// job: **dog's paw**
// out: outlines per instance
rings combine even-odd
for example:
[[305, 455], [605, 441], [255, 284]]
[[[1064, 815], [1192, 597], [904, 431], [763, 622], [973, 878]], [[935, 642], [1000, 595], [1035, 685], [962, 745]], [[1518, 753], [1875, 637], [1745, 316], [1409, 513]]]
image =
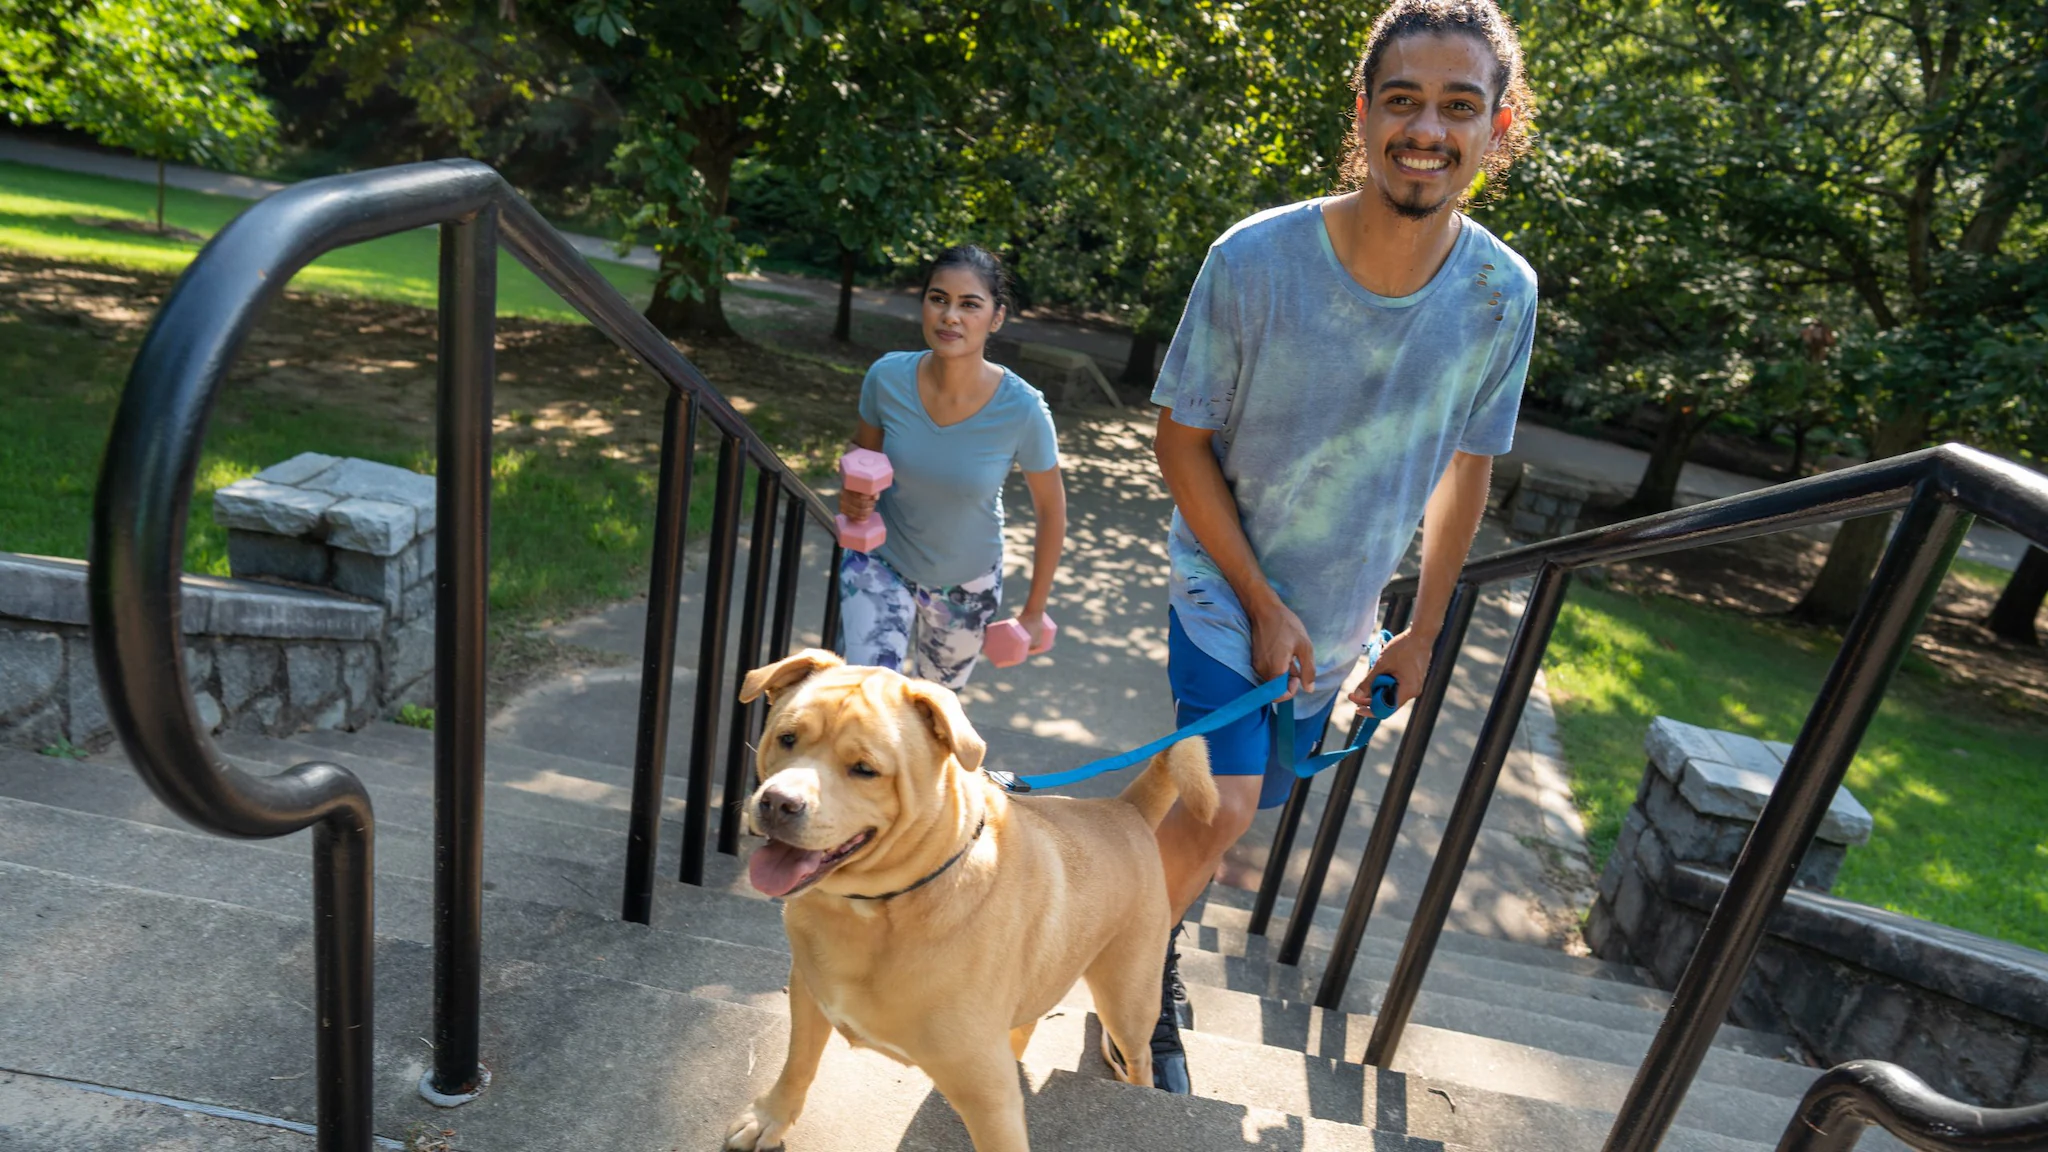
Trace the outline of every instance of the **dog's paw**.
[[731, 1152], [768, 1152], [782, 1147], [783, 1137], [790, 1126], [790, 1119], [774, 1118], [764, 1106], [758, 1101], [732, 1123], [723, 1148]]

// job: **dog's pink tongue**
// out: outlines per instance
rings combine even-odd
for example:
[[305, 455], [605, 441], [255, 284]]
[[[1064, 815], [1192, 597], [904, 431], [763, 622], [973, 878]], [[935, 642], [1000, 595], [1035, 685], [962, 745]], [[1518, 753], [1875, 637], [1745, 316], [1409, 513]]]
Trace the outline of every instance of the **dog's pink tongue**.
[[811, 875], [822, 861], [824, 852], [803, 849], [775, 840], [770, 840], [754, 851], [749, 862], [749, 880], [759, 891], [772, 897], [779, 897], [787, 894]]

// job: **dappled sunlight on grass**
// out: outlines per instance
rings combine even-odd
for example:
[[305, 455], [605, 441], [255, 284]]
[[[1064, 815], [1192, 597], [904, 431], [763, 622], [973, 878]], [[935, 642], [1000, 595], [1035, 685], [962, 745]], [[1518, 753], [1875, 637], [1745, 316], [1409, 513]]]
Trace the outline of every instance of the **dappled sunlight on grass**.
[[[2048, 722], [1999, 710], [1949, 686], [1927, 661], [1908, 659], [1897, 674], [1846, 779], [1850, 791], [1871, 811], [1876, 830], [1870, 843], [1850, 850], [1835, 891], [1840, 896], [2040, 948], [2048, 948], [2048, 872]], [[1794, 741], [1839, 641], [1827, 634], [1662, 597], [1642, 599], [1582, 585], [1572, 592], [1545, 660], [1577, 803], [1587, 822], [1596, 861], [1603, 864], [1644, 770], [1643, 735], [1655, 715], [1774, 740]]]
[[[193, 240], [129, 230], [133, 225], [154, 224], [156, 190], [152, 185], [0, 162], [0, 248], [62, 260], [166, 272], [180, 272], [202, 246]], [[429, 227], [375, 239], [332, 252], [298, 272], [290, 282], [295, 288], [385, 300], [431, 308], [437, 303], [439, 229]], [[498, 313], [573, 323], [581, 316], [507, 254], [498, 261]], [[250, 205], [247, 201], [172, 188], [165, 192], [165, 224], [207, 239]], [[599, 260], [591, 266], [638, 306], [650, 298], [653, 275], [647, 270]]]

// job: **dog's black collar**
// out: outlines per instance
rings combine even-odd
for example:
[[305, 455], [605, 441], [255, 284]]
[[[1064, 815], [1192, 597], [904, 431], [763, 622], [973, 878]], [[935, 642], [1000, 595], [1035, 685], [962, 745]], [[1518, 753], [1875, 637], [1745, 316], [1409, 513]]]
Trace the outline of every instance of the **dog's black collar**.
[[986, 818], [984, 814], [967, 843], [956, 853], [937, 869], [908, 886], [888, 893], [878, 895], [848, 894], [845, 898], [863, 900], [885, 900], [909, 893], [933, 881], [957, 863], [975, 844], [985, 828]]

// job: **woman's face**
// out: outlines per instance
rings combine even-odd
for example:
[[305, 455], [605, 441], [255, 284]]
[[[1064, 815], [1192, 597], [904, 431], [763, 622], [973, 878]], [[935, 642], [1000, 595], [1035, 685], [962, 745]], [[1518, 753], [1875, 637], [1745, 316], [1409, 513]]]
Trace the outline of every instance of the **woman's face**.
[[953, 266], [941, 269], [933, 275], [923, 297], [922, 314], [924, 335], [930, 348], [938, 355], [981, 357], [989, 334], [1000, 329], [1004, 311], [996, 306], [990, 288], [978, 273], [967, 267]]

